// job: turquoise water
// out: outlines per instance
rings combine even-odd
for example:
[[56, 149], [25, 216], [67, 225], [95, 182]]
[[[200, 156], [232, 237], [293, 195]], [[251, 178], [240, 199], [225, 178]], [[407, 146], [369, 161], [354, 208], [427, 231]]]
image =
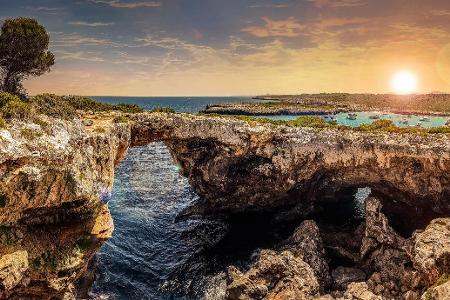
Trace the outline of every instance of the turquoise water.
[[[425, 128], [429, 128], [440, 127], [445, 126], [446, 122], [450, 119], [450, 116], [447, 117], [407, 115], [395, 114], [384, 114], [372, 112], [358, 112], [355, 120], [348, 119], [348, 113], [340, 113], [336, 115], [332, 116], [323, 116], [327, 120], [331, 120], [331, 117], [333, 117], [339, 125], [343, 125], [351, 127], [357, 127], [363, 124], [370, 124], [376, 121], [376, 119], [369, 118], [372, 116], [378, 115], [380, 119], [390, 120], [397, 126], [402, 127], [417, 126], [419, 123], [421, 127]], [[258, 116], [264, 118], [268, 118], [274, 120], [281, 120], [288, 121], [297, 119], [300, 116], [286, 115], [279, 115], [275, 116]], [[425, 117], [427, 117], [430, 119], [427, 121], [420, 120]]]
[[[384, 114], [369, 112], [358, 112], [356, 120], [350, 120], [347, 113], [341, 113], [336, 115], [336, 120], [338, 124], [344, 125], [352, 127], [357, 127], [363, 124], [370, 124], [377, 120], [375, 120], [370, 118], [370, 116], [378, 115], [381, 119], [390, 120], [396, 125], [400, 127], [416, 126], [420, 123], [421, 127], [427, 128], [440, 127], [444, 126], [450, 117], [421, 116], [413, 115], [409, 116], [397, 114]], [[422, 121], [420, 120], [425, 117], [429, 117], [429, 121]], [[404, 119], [405, 123], [402, 123]]]

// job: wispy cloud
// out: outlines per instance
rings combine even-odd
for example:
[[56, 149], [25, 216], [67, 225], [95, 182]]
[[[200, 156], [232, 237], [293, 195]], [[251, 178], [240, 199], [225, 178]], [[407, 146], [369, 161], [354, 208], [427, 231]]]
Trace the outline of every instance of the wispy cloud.
[[56, 55], [57, 59], [66, 60], [77, 60], [93, 62], [103, 62], [106, 60], [103, 58], [98, 56], [97, 57], [95, 53], [86, 53], [82, 51], [73, 52], [67, 51], [58, 51], [54, 51], [55, 55]]
[[111, 26], [115, 24], [114, 22], [89, 22], [81, 21], [77, 21], [75, 22], [70, 22], [67, 24], [78, 26], [96, 27], [98, 27]]
[[431, 15], [436, 16], [450, 16], [450, 10], [433, 10], [429, 13], [431, 13]]
[[155, 1], [150, 1], [130, 2], [123, 2], [119, 0], [89, 0], [89, 2], [99, 4], [104, 4], [108, 5], [112, 7], [121, 8], [125, 8], [130, 9], [148, 7], [161, 7], [163, 3]]
[[247, 32], [254, 36], [262, 38], [267, 37], [296, 37], [302, 34], [301, 30], [305, 27], [301, 24], [293, 17], [283, 20], [274, 20], [268, 17], [262, 17], [261, 19], [266, 23], [262, 26], [252, 26], [246, 27], [242, 29], [243, 32]]
[[338, 8], [349, 7], [354, 7], [366, 5], [366, 2], [362, 0], [307, 0], [308, 2], [312, 2], [315, 6], [319, 8], [328, 7]]

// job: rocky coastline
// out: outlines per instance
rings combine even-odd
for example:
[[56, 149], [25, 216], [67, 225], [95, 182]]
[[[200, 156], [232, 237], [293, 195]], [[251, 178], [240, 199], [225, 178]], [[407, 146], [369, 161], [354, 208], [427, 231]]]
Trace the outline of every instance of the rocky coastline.
[[[226, 299], [445, 299], [450, 296], [450, 181], [450, 142], [447, 134], [426, 135], [361, 132], [349, 130], [323, 129], [255, 124], [235, 119], [170, 113], [133, 113], [119, 123], [112, 113], [93, 119], [68, 121], [42, 116], [50, 127], [15, 120], [7, 129], [0, 130], [0, 299], [76, 299], [79, 285], [95, 252], [112, 235], [113, 223], [107, 204], [111, 197], [114, 169], [125, 156], [129, 148], [163, 140], [193, 188], [203, 199], [184, 214], [207, 216], [269, 211], [274, 213], [273, 224], [294, 219], [302, 221], [290, 237], [273, 248], [256, 250], [253, 260], [245, 270], [230, 266], [227, 271]], [[349, 225], [339, 225], [318, 214], [331, 210], [330, 205], [338, 205], [336, 194], [368, 186], [373, 191], [363, 206], [364, 219]], [[26, 127], [34, 132], [33, 138], [24, 134]]]

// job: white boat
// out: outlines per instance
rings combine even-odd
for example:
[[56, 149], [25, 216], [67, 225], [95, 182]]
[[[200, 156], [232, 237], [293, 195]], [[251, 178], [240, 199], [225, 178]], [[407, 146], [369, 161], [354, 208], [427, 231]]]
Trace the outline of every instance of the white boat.
[[347, 119], [352, 120], [356, 120], [358, 115], [355, 113], [349, 113], [347, 117]]
[[371, 115], [370, 114], [369, 119], [377, 120], [380, 119], [380, 115], [376, 114], [375, 115]]
[[407, 125], [409, 122], [407, 118], [405, 117], [404, 116], [400, 122], [402, 124], [403, 124]]
[[430, 122], [430, 118], [426, 116], [423, 117], [419, 119], [421, 120], [419, 121], [424, 122]]
[[450, 118], [446, 123], [445, 125], [448, 126], [450, 126]]

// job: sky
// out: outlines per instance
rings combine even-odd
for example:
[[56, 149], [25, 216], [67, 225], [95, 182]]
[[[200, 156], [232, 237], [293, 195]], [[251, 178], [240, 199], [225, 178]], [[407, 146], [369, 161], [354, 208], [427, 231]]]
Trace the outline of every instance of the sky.
[[450, 1], [446, 0], [204, 0], [78, 0], [71, 1], [55, 0], [0, 0], [0, 23], [9, 18], [21, 16], [35, 18], [45, 26], [50, 36], [50, 50], [56, 55], [56, 62], [50, 73], [40, 77], [27, 80], [25, 85], [31, 95], [46, 92], [60, 94], [137, 96], [181, 96], [285, 94], [328, 92], [362, 92], [383, 93], [392, 91], [391, 80], [396, 72], [407, 71], [417, 76], [417, 92], [450, 92]]

